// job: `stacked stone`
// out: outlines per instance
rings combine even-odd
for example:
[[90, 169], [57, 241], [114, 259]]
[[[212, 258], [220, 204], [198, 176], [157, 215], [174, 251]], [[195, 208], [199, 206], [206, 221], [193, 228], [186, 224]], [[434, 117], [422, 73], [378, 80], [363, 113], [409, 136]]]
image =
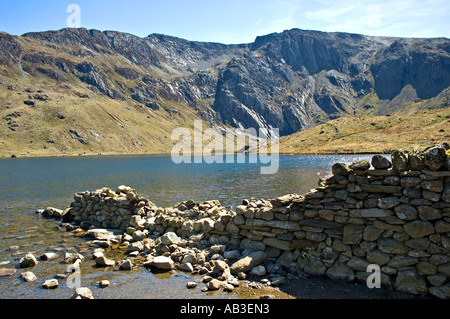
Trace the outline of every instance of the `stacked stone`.
[[156, 206], [145, 198], [137, 195], [135, 190], [123, 185], [117, 188], [115, 192], [108, 188], [103, 188], [92, 192], [88, 191], [76, 193], [74, 196], [74, 200], [69, 206], [61, 215], [64, 222], [74, 222], [80, 224], [82, 228], [87, 229], [92, 226], [96, 227], [113, 228], [125, 230], [129, 225], [131, 216], [136, 212], [144, 209], [149, 210]]
[[226, 209], [216, 200], [197, 203], [192, 201], [182, 202], [174, 207], [166, 208], [156, 208], [147, 213], [146, 218], [142, 218], [137, 217], [138, 221], [132, 221], [132, 226], [137, 225], [139, 230], [143, 228], [157, 235], [167, 232], [173, 232], [182, 237], [189, 237], [197, 234], [201, 234], [203, 238], [208, 239], [212, 236], [227, 236], [232, 235], [235, 231], [234, 227], [236, 227], [231, 221], [235, 213]]
[[[373, 263], [380, 267], [382, 285], [408, 293], [422, 295], [429, 293], [441, 298], [450, 298], [450, 157], [445, 147], [436, 146], [419, 153], [393, 152], [390, 160], [381, 155], [374, 155], [371, 161], [358, 161], [349, 165], [337, 162], [332, 168], [332, 176], [321, 182], [320, 186], [303, 196], [292, 194], [268, 200], [254, 198], [246, 200], [233, 211], [222, 207], [218, 201], [198, 203], [187, 201], [170, 208], [159, 208], [147, 200], [137, 196], [131, 188], [122, 186], [114, 193], [109, 189], [75, 194], [75, 202], [62, 214], [76, 221], [104, 227], [118, 226], [127, 231], [130, 250], [145, 251], [145, 242], [139, 247], [135, 244], [151, 237], [171, 233], [189, 239], [187, 243], [206, 240], [210, 243], [225, 244], [230, 248], [237, 248], [241, 251], [264, 251], [267, 258], [265, 266], [269, 272], [275, 272], [281, 267], [291, 272], [301, 271], [313, 275], [325, 275], [333, 279], [348, 280], [365, 280], [370, 274], [366, 268]], [[161, 253], [159, 243], [153, 242], [147, 249], [156, 249], [155, 253]], [[174, 251], [181, 261], [187, 251]]]
[[439, 297], [450, 297], [450, 285], [448, 281], [450, 265], [450, 173], [445, 148], [435, 147], [424, 152], [423, 156], [396, 151], [392, 155], [392, 162], [380, 155], [373, 156], [371, 169], [368, 161], [356, 162], [349, 166], [341, 163], [335, 164], [332, 169], [333, 176], [326, 180], [323, 186], [306, 195], [302, 205], [293, 202], [285, 207], [298, 216], [305, 215], [298, 222], [302, 229], [294, 233], [298, 240], [300, 251], [297, 261], [300, 267], [307, 273], [320, 275], [325, 274], [334, 279], [352, 280], [356, 278], [363, 280], [369, 275], [366, 271], [369, 264], [376, 264], [381, 267], [383, 284], [401, 291], [414, 294], [424, 294], [428, 292]]

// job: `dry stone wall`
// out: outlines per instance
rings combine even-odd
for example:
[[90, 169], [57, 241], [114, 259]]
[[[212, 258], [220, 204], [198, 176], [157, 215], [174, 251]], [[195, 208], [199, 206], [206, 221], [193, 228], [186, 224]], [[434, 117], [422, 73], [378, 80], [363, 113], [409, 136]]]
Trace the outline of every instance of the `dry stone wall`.
[[372, 264], [380, 266], [382, 285], [407, 293], [419, 295], [431, 294], [443, 298], [450, 298], [450, 153], [445, 146], [435, 146], [420, 153], [392, 152], [391, 160], [381, 155], [375, 155], [371, 161], [358, 161], [351, 164], [337, 163], [332, 166], [332, 176], [320, 182], [319, 187], [304, 195], [290, 194], [274, 199], [249, 199], [231, 210], [224, 208], [218, 201], [198, 202], [187, 201], [170, 208], [160, 208], [141, 196], [129, 187], [121, 186], [114, 192], [107, 188], [95, 191], [75, 194], [75, 200], [62, 214], [63, 221], [78, 222], [85, 228], [91, 227], [120, 228], [131, 234], [137, 230], [156, 235], [171, 232], [193, 241], [207, 240], [213, 244], [224, 244], [227, 248], [256, 251], [264, 251], [273, 264], [293, 272], [302, 271], [311, 275], [324, 275], [337, 280], [365, 280], [371, 273], [367, 272], [367, 267]]

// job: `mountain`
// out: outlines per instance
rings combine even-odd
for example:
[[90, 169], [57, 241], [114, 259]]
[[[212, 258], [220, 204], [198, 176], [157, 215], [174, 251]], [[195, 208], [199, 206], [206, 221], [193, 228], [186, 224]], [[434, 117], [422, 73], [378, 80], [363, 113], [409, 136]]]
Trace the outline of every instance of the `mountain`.
[[145, 38], [113, 31], [86, 30], [81, 28], [32, 33], [16, 36], [0, 32], [0, 154], [6, 156], [15, 153], [34, 155], [38, 154], [153, 153], [170, 152], [173, 143], [170, 139], [171, 133], [177, 127], [193, 128], [193, 120], [201, 119], [213, 127], [278, 128], [282, 137], [305, 130], [344, 116], [375, 116], [399, 114], [413, 114], [419, 111], [448, 107], [450, 96], [450, 40], [445, 38], [419, 39], [368, 36], [344, 33], [331, 33], [294, 29], [258, 37], [253, 43], [232, 45], [190, 41], [160, 34], [152, 34]]

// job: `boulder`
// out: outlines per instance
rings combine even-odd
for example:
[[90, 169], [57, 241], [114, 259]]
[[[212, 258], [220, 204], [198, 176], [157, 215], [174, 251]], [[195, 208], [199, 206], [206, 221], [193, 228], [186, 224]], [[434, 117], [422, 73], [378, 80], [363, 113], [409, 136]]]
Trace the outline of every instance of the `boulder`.
[[369, 169], [370, 167], [370, 162], [366, 160], [358, 160], [351, 164], [349, 167], [352, 170], [361, 170], [365, 171]]
[[392, 167], [392, 165], [390, 161], [385, 157], [381, 155], [376, 155], [372, 157], [372, 162], [371, 160], [372, 166], [376, 169], [387, 169]]
[[430, 222], [426, 221], [418, 220], [414, 220], [410, 222], [409, 222], [404, 225], [403, 226], [406, 233], [412, 238], [420, 238], [433, 234], [435, 230], [433, 226]]
[[54, 289], [58, 288], [59, 284], [57, 280], [58, 279], [49, 279], [51, 280], [46, 280], [42, 285], [43, 288], [48, 289]]
[[408, 156], [408, 165], [411, 170], [421, 170], [425, 168], [425, 165], [423, 161], [423, 157], [421, 155], [414, 153], [409, 153]]
[[133, 264], [130, 259], [125, 259], [127, 260], [124, 260], [120, 267], [121, 270], [132, 270]]
[[181, 271], [187, 272], [190, 273], [194, 271], [193, 267], [191, 263], [182, 263], [184, 264], [180, 264], [177, 268]]
[[16, 269], [4, 268], [0, 268], [0, 277], [4, 277], [13, 275], [16, 271]]
[[162, 243], [169, 246], [173, 244], [178, 244], [180, 240], [178, 236], [173, 232], [167, 232], [160, 237], [161, 243]]
[[394, 285], [395, 289], [402, 292], [417, 295], [424, 295], [428, 292], [427, 285], [425, 279], [421, 276], [413, 269], [409, 269], [407, 270], [399, 271], [395, 280]]
[[350, 170], [346, 163], [335, 163], [332, 167], [332, 173], [333, 175], [344, 176], [348, 176], [350, 172]]
[[423, 153], [424, 159], [424, 163], [430, 170], [435, 171], [439, 170], [445, 164], [446, 160], [446, 150], [440, 146], [433, 146], [433, 147], [426, 149]]
[[33, 267], [38, 263], [35, 256], [31, 253], [27, 253], [24, 257], [21, 258], [19, 262], [19, 266], [20, 268], [24, 268]]
[[395, 240], [391, 238], [381, 238], [377, 241], [378, 247], [382, 252], [389, 254], [406, 254], [409, 250], [403, 243]]
[[330, 268], [326, 271], [326, 275], [330, 278], [334, 280], [340, 280], [353, 281], [355, 277], [355, 274], [353, 270], [344, 264], [342, 263], [337, 262]]
[[225, 283], [216, 279], [213, 279], [207, 283], [206, 286], [208, 289], [209, 290], [217, 290], [223, 287]]
[[261, 251], [256, 251], [232, 264], [230, 268], [232, 275], [236, 275], [241, 272], [247, 273], [248, 272], [255, 267], [261, 264], [266, 261], [267, 257], [266, 253]]
[[404, 152], [401, 150], [395, 150], [391, 155], [392, 163], [392, 167], [395, 171], [400, 172], [406, 171], [408, 168], [408, 155]]
[[372, 264], [376, 264], [380, 266], [384, 265], [388, 263], [390, 259], [390, 256], [386, 253], [385, 253], [378, 249], [373, 249], [367, 253], [367, 261], [371, 263]]
[[188, 289], [192, 289], [196, 288], [198, 284], [195, 282], [188, 282], [186, 286], [187, 286]]
[[415, 220], [418, 216], [418, 212], [416, 208], [408, 204], [402, 204], [400, 205], [395, 207], [394, 210], [398, 218], [402, 220]]
[[96, 229], [90, 229], [85, 233], [85, 237], [94, 238], [92, 239], [99, 240], [109, 240], [114, 238], [115, 236], [113, 232], [109, 231], [106, 229], [98, 228], [94, 228]]
[[43, 215], [45, 217], [54, 218], [58, 219], [62, 217], [64, 211], [56, 208], [51, 207], [47, 207], [43, 212], [42, 216]]
[[102, 257], [97, 257], [95, 260], [96, 265], [100, 267], [108, 267], [113, 266], [115, 265], [115, 261], [107, 258], [104, 256], [100, 256]]
[[150, 268], [155, 268], [159, 270], [168, 271], [174, 269], [175, 265], [174, 261], [169, 257], [163, 256], [158, 256], [156, 257], [150, 256], [144, 264], [145, 267]]
[[29, 282], [34, 281], [37, 279], [36, 275], [32, 272], [30, 271], [26, 271], [28, 272], [21, 273], [20, 276], [25, 282]]
[[43, 260], [49, 260], [54, 259], [58, 257], [59, 256], [55, 253], [49, 252], [51, 253], [46, 253], [40, 256], [40, 259]]
[[262, 265], [260, 265], [255, 267], [250, 271], [250, 275], [257, 276], [262, 276], [266, 275], [266, 268]]
[[431, 287], [429, 290], [430, 294], [431, 294], [441, 299], [450, 299], [450, 282], [439, 287]]
[[85, 287], [79, 287], [81, 288], [77, 288], [71, 298], [72, 299], [94, 299], [92, 291], [89, 288]]
[[143, 239], [147, 238], [147, 234], [144, 232], [140, 230], [136, 230], [132, 235], [132, 239], [137, 242], [140, 241], [145, 240]]

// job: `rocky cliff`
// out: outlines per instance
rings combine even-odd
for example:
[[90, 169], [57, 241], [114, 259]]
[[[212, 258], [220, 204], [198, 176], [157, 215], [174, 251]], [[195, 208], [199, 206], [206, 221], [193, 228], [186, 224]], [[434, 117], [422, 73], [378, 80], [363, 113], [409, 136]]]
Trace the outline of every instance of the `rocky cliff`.
[[448, 107], [450, 78], [450, 40], [445, 38], [427, 39], [413, 39], [363, 36], [355, 34], [318, 32], [295, 29], [259, 37], [253, 43], [235, 45], [195, 42], [159, 34], [152, 34], [145, 38], [119, 32], [78, 29], [63, 30], [24, 34], [19, 37], [0, 33], [0, 84], [3, 118], [12, 113], [4, 107], [14, 108], [19, 99], [7, 90], [15, 87], [23, 95], [28, 88], [45, 91], [58, 86], [64, 94], [88, 96], [92, 99], [110, 99], [126, 107], [140, 107], [173, 116], [173, 110], [186, 108], [213, 125], [219, 126], [280, 128], [280, 135], [288, 135], [346, 115], [381, 115], [414, 112], [421, 109]]

